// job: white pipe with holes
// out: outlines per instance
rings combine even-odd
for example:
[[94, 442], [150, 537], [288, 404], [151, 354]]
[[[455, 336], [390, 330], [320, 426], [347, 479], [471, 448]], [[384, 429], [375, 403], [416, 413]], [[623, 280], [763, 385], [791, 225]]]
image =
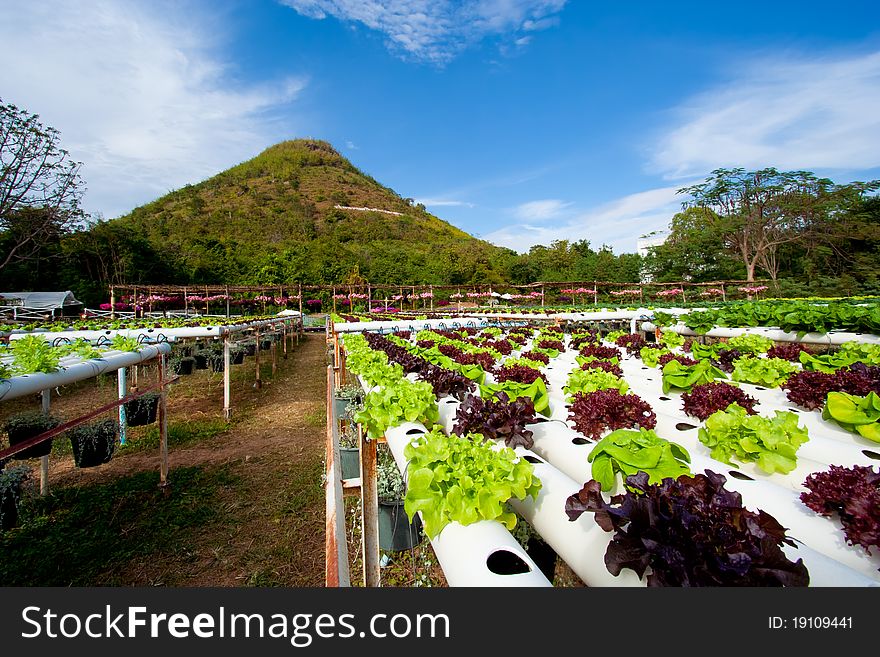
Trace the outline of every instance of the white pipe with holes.
[[36, 373], [16, 376], [0, 381], [0, 401], [6, 401], [52, 388], [92, 378], [96, 376], [150, 360], [161, 354], [168, 354], [171, 349], [170, 344], [162, 343], [143, 347], [136, 352], [128, 352], [108, 351], [100, 358], [78, 362], [52, 373]]
[[[544, 587], [552, 585], [517, 541], [500, 522], [484, 520], [465, 526], [455, 522], [447, 525], [431, 542], [446, 579], [450, 586], [502, 587]], [[426, 432], [425, 426], [419, 423], [406, 422], [387, 430], [385, 435], [387, 443], [401, 472], [406, 474], [407, 462], [403, 454], [406, 445], [417, 436]], [[499, 574], [491, 569], [496, 562], [522, 564], [529, 571], [512, 574]]]
[[[730, 338], [750, 334], [763, 336], [775, 341], [834, 346], [853, 341], [871, 344], [880, 344], [880, 336], [871, 334], [837, 331], [833, 331], [826, 333], [807, 333], [800, 337], [796, 332], [786, 332], [778, 328], [766, 327], [733, 328], [721, 327], [716, 327], [701, 335], [705, 337], [718, 338]], [[698, 336], [696, 332], [679, 323], [662, 329], [671, 331], [680, 335], [691, 336]], [[658, 328], [653, 322], [644, 322], [641, 326], [642, 331], [653, 332]]]

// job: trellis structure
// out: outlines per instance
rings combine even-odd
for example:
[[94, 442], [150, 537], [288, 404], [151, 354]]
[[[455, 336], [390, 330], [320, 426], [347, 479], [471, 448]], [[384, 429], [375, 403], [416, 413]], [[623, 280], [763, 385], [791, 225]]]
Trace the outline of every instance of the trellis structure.
[[230, 316], [232, 298], [236, 295], [256, 295], [253, 301], [261, 302], [264, 314], [267, 304], [274, 300], [296, 300], [301, 314], [303, 310], [303, 292], [330, 293], [333, 303], [333, 312], [337, 312], [337, 301], [347, 299], [351, 308], [355, 299], [365, 299], [367, 309], [374, 307], [374, 303], [383, 303], [387, 309], [390, 301], [412, 303], [415, 311], [419, 302], [425, 310], [434, 310], [435, 293], [452, 292], [451, 297], [461, 300], [473, 298], [503, 298], [496, 290], [510, 290], [533, 291], [532, 296], [544, 306], [547, 291], [573, 292], [578, 296], [592, 296], [594, 305], [598, 303], [598, 295], [605, 292], [621, 297], [621, 301], [638, 296], [639, 303], [643, 303], [648, 289], [673, 292], [670, 297], [681, 295], [682, 302], [687, 302], [689, 292], [703, 297], [708, 290], [725, 302], [731, 287], [754, 286], [769, 282], [762, 279], [757, 281], [734, 280], [702, 282], [647, 282], [643, 283], [599, 281], [541, 281], [524, 284], [501, 283], [445, 284], [393, 284], [368, 282], [310, 285], [300, 283], [252, 286], [218, 284], [210, 285], [153, 285], [123, 284], [110, 286], [110, 304], [111, 314], [115, 313], [117, 301], [124, 298], [143, 299], [148, 312], [153, 312], [153, 301], [156, 296], [175, 295], [182, 298], [185, 312], [204, 306], [205, 314], [209, 314], [211, 301], [225, 301], [226, 316]]

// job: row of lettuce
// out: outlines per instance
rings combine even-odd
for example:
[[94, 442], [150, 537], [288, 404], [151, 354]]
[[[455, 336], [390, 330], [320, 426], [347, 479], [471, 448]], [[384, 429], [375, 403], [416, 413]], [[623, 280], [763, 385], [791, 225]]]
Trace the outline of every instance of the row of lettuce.
[[[806, 584], [809, 578], [801, 561], [790, 563], [780, 549], [789, 540], [777, 522], [763, 513], [744, 510], [737, 493], [723, 489], [724, 477], [711, 472], [691, 474], [688, 450], [655, 434], [656, 416], [650, 405], [630, 391], [619, 366], [625, 352], [663, 370], [664, 390], [681, 392], [685, 412], [706, 421], [698, 436], [714, 458], [725, 463], [754, 462], [766, 472], [792, 472], [798, 446], [809, 439], [794, 413], [777, 411], [773, 418], [755, 415], [755, 400], [722, 379], [767, 381], [769, 369], [778, 368], [774, 382], [779, 386], [798, 376], [821, 374], [829, 377], [827, 406], [837, 413], [835, 394], [859, 397], [834, 386], [862, 393], [877, 412], [864, 414], [880, 420], [880, 353], [853, 344], [831, 358], [777, 347], [753, 335], [711, 346], [688, 343], [674, 333], [663, 333], [658, 343], [647, 343], [642, 336], [614, 332], [601, 340], [594, 330], [572, 333], [569, 340], [557, 326], [521, 327], [504, 332], [498, 328], [425, 331], [384, 336], [370, 333], [346, 335], [347, 367], [372, 388], [357, 418], [374, 437], [404, 421], [421, 422], [432, 430], [406, 447], [409, 484], [404, 505], [410, 517], [421, 510], [426, 532], [433, 538], [452, 520], [465, 525], [480, 519], [500, 519], [510, 527], [516, 521], [503, 502], [536, 494], [541, 488], [527, 460], [517, 458], [511, 447], [533, 447], [531, 425], [550, 412], [545, 367], [567, 348], [577, 350], [576, 365], [563, 388], [570, 424], [587, 440], [597, 442], [589, 453], [592, 479], [566, 505], [571, 520], [590, 510], [601, 527], [615, 533], [605, 556], [609, 571], [616, 574], [626, 566], [642, 576], [650, 564], [649, 585]], [[880, 546], [880, 474], [867, 467], [834, 468], [809, 477], [802, 501], [816, 512], [840, 517], [848, 541], [868, 549]], [[448, 436], [438, 424], [437, 399], [450, 396], [462, 401]], [[678, 510], [676, 514], [644, 514], [653, 504]], [[618, 478], [624, 479], [623, 494], [605, 499], [615, 489]], [[687, 559], [668, 561], [669, 548]], [[491, 441], [504, 441], [505, 449], [492, 449]], [[840, 421], [858, 431], [864, 424]], [[816, 370], [841, 365], [832, 373]], [[759, 523], [735, 520], [753, 516]], [[734, 567], [731, 558], [745, 559]]]
[[41, 336], [26, 336], [7, 345], [0, 345], [0, 379], [6, 379], [16, 376], [38, 373], [50, 373], [60, 370], [62, 358], [74, 356], [83, 361], [100, 358], [109, 351], [137, 352], [143, 346], [134, 338], [117, 334], [103, 347], [93, 346], [88, 340], [80, 339], [57, 345], [53, 345]]

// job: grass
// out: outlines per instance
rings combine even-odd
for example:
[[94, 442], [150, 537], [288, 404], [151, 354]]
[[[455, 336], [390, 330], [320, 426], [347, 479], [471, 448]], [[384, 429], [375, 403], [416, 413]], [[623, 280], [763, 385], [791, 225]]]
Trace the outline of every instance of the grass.
[[237, 485], [239, 478], [225, 465], [211, 468], [192, 467], [173, 470], [171, 477], [174, 486], [166, 492], [158, 489], [159, 475], [154, 472], [144, 472], [117, 479], [110, 483], [60, 489], [48, 498], [31, 498], [23, 501], [20, 526], [0, 535], [0, 580], [7, 586], [49, 586], [120, 585], [118, 573], [128, 568], [132, 562], [149, 556], [150, 560], [186, 557], [186, 537], [216, 522], [220, 514], [217, 503], [223, 491]]
[[[168, 442], [170, 448], [188, 446], [212, 438], [225, 432], [231, 427], [230, 423], [222, 418], [210, 418], [168, 422]], [[130, 453], [159, 448], [159, 429], [157, 423], [147, 427], [145, 431], [138, 431], [134, 428], [129, 428], [127, 444], [120, 448], [120, 453]]]

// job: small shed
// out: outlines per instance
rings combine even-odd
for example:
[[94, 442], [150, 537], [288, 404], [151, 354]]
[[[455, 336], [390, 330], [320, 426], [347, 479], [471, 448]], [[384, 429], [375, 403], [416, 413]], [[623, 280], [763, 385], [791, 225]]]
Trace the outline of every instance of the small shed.
[[71, 291], [33, 291], [31, 292], [0, 292], [0, 313], [16, 320], [52, 319], [67, 315], [78, 314], [83, 307], [83, 303], [77, 300]]

